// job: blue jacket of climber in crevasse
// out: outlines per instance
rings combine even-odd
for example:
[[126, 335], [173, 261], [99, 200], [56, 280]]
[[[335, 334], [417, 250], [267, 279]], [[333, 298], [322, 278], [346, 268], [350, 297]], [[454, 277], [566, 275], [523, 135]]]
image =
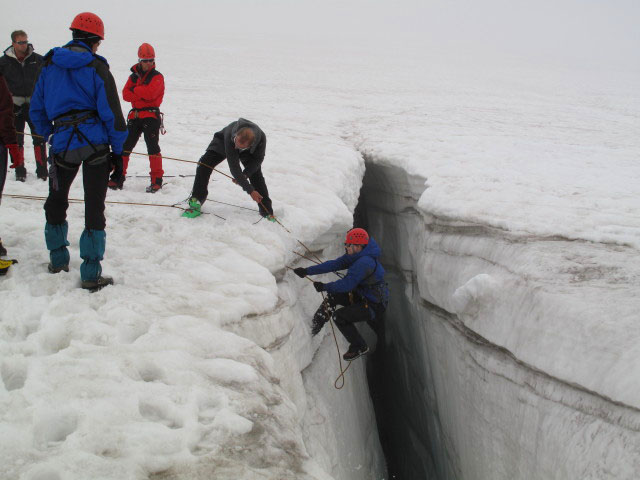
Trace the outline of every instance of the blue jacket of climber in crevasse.
[[308, 275], [314, 275], [348, 269], [345, 277], [336, 281], [325, 284], [325, 288], [328, 293], [343, 293], [355, 291], [370, 302], [386, 308], [389, 294], [387, 285], [384, 281], [385, 270], [379, 261], [381, 250], [373, 238], [369, 238], [368, 243], [362, 251], [353, 255], [346, 254], [334, 260], [327, 261], [317, 265], [305, 268]]

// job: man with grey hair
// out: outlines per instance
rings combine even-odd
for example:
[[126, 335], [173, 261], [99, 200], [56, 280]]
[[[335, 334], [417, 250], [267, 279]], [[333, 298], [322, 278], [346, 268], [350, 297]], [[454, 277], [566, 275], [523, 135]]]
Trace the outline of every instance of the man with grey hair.
[[186, 217], [193, 218], [201, 215], [201, 206], [208, 196], [208, 182], [214, 167], [220, 163], [226, 158], [235, 183], [241, 187], [258, 204], [260, 215], [274, 222], [272, 204], [261, 168], [266, 153], [266, 135], [256, 124], [248, 120], [240, 118], [215, 134], [205, 153], [200, 159], [197, 169], [188, 209], [182, 215]]
[[[35, 52], [33, 45], [29, 43], [27, 34], [22, 30], [17, 30], [11, 33], [12, 45], [5, 50], [3, 55], [0, 59], [0, 72], [4, 76], [12, 95], [16, 130], [18, 134], [18, 146], [24, 159], [24, 134], [26, 125], [28, 124], [32, 135], [37, 134], [34, 125], [30, 119], [29, 112], [31, 96], [40, 67], [44, 58]], [[46, 139], [39, 136], [32, 136], [36, 165], [36, 171], [37, 177], [43, 180], [47, 180], [47, 170]], [[27, 173], [23, 160], [17, 164], [14, 158], [16, 180], [25, 182]]]

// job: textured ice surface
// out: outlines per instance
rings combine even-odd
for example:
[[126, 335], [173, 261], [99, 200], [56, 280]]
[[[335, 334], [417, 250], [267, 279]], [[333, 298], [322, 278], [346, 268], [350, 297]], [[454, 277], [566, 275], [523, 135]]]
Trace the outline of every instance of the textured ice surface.
[[[482, 470], [488, 478], [529, 478], [533, 472], [557, 472], [557, 478], [624, 478], [638, 456], [634, 409], [638, 408], [637, 254], [640, 212], [638, 206], [638, 75], [631, 67], [623, 71], [583, 68], [515, 56], [507, 63], [448, 54], [441, 42], [379, 45], [354, 30], [356, 42], [344, 42], [312, 14], [296, 19], [299, 35], [253, 35], [247, 27], [218, 31], [217, 24], [233, 25], [242, 15], [226, 17], [187, 2], [177, 10], [130, 5], [104, 17], [108, 35], [98, 51], [107, 57], [118, 85], [123, 86], [141, 41], [155, 45], [158, 69], [166, 75], [165, 122], [168, 133], [159, 140], [164, 156], [197, 161], [215, 131], [241, 116], [257, 122], [268, 134], [264, 171], [277, 215], [288, 229], [258, 220], [253, 201], [227, 179], [214, 173], [203, 217], [190, 221], [168, 206], [189, 197], [195, 165], [166, 160], [164, 188], [152, 197], [143, 192], [149, 181], [147, 157], [132, 154], [125, 190], [107, 193], [110, 201], [165, 204], [164, 208], [109, 204], [104, 270], [117, 284], [93, 295], [79, 289], [78, 240], [84, 224], [82, 204], [68, 208], [71, 271], [53, 276], [46, 272], [42, 201], [4, 199], [0, 211], [2, 242], [19, 262], [0, 283], [0, 476], [24, 480], [225, 478], [370, 479], [384, 475], [362, 371], [354, 367], [342, 392], [332, 390], [337, 371], [334, 348], [327, 337], [309, 338], [307, 322], [320, 299], [307, 282], [285, 272], [304, 250], [296, 239], [329, 257], [351, 223], [364, 168], [360, 151], [380, 164], [403, 167], [409, 176], [392, 175], [398, 209], [380, 197], [384, 213], [370, 225], [386, 246], [385, 254], [414, 278], [405, 297], [420, 307], [422, 300], [440, 308], [445, 317], [424, 335], [398, 330], [411, 340], [401, 375], [411, 374], [410, 394], [412, 446], [419, 448], [423, 422], [440, 421], [432, 442], [438, 450], [419, 449], [422, 461], [439, 454], [438, 471], [468, 477]], [[40, 53], [67, 40], [74, 7], [37, 1], [27, 26], [15, 11], [4, 12], [5, 32], [24, 26]], [[34, 178], [32, 149], [26, 147], [28, 182], [8, 181], [5, 193], [44, 196], [47, 185]], [[484, 356], [457, 331], [480, 336], [507, 357]], [[305, 36], [309, 23], [322, 23], [321, 43]], [[329, 12], [352, 29], [343, 1]], [[585, 28], [594, 45], [602, 45], [602, 28]], [[72, 198], [82, 198], [80, 177], [71, 190]], [[390, 222], [400, 212], [410, 215], [412, 222]], [[616, 12], [613, 19], [638, 24]], [[442, 339], [435, 350], [424, 342]], [[521, 363], [539, 374], [525, 375]], [[142, 19], [132, 29], [128, 19]]]

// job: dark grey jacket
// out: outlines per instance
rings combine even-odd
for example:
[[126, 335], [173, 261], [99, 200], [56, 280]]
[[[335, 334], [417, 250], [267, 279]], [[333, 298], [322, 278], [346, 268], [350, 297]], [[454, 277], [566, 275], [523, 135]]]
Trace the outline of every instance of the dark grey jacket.
[[33, 46], [29, 44], [26, 56], [22, 63], [17, 60], [13, 46], [8, 47], [4, 52], [4, 54], [0, 59], [0, 71], [3, 75], [13, 96], [26, 97], [30, 97], [32, 93], [38, 73], [44, 57], [34, 52]]
[[[213, 138], [206, 150], [213, 151], [227, 159], [231, 173], [243, 190], [250, 194], [254, 189], [247, 179], [255, 173], [259, 171], [266, 152], [266, 135], [254, 122], [242, 118], [231, 123], [226, 127], [220, 131], [215, 133]], [[234, 139], [238, 131], [244, 127], [248, 127], [252, 129], [255, 135], [252, 145], [247, 149], [243, 151], [239, 151], [235, 146]], [[243, 171], [240, 162], [244, 168]]]

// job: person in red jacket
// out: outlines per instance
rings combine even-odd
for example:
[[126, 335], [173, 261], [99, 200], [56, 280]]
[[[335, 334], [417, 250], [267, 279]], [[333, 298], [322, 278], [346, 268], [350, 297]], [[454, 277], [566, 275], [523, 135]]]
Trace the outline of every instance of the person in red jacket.
[[112, 189], [122, 189], [125, 180], [129, 159], [129, 155], [143, 133], [149, 156], [151, 185], [145, 190], [150, 193], [154, 193], [161, 189], [163, 181], [162, 157], [159, 145], [159, 134], [162, 127], [162, 115], [159, 108], [162, 102], [164, 94], [164, 79], [162, 74], [155, 69], [155, 51], [149, 43], [143, 43], [138, 50], [139, 62], [131, 68], [131, 73], [123, 90], [123, 99], [133, 104], [128, 116], [128, 136], [123, 148], [122, 169], [116, 167], [111, 176], [108, 186]]

